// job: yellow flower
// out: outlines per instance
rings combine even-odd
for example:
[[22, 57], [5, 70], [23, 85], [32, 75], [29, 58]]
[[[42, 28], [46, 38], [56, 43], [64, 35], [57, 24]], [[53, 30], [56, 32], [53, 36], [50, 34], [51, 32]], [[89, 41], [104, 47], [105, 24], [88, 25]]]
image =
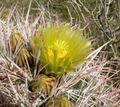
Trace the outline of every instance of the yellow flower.
[[49, 74], [51, 73], [56, 74], [63, 74], [67, 72], [69, 72], [75, 69], [76, 66], [85, 60], [86, 60], [86, 56], [89, 54], [90, 50], [90, 42], [86, 40], [86, 38], [82, 36], [82, 31], [78, 29], [74, 30], [71, 29], [70, 26], [66, 26], [63, 24], [58, 25], [60, 26], [50, 25], [45, 28], [41, 28], [36, 34], [36, 35], [30, 38], [30, 43], [32, 44], [34, 51], [34, 55], [35, 57], [38, 52], [40, 49], [40, 61], [43, 66], [47, 65], [45, 74]]

